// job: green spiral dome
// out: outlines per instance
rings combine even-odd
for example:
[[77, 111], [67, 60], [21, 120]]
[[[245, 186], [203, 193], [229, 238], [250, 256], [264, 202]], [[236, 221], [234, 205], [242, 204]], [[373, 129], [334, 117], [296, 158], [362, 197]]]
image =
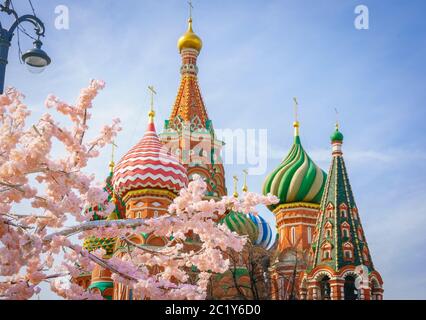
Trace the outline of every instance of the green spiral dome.
[[222, 224], [224, 223], [230, 230], [237, 233], [242, 236], [247, 235], [253, 244], [257, 240], [259, 232], [258, 228], [250, 218], [246, 214], [232, 211], [226, 215], [219, 223]]
[[288, 155], [276, 169], [268, 175], [263, 184], [263, 194], [266, 195], [270, 193], [278, 197], [280, 201], [277, 205], [269, 206], [269, 210], [273, 210], [281, 204], [299, 202], [304, 202], [308, 203], [319, 204], [323, 193], [326, 180], [326, 173], [314, 163], [304, 150], [301, 144], [300, 138], [297, 133], [294, 140], [294, 143]]

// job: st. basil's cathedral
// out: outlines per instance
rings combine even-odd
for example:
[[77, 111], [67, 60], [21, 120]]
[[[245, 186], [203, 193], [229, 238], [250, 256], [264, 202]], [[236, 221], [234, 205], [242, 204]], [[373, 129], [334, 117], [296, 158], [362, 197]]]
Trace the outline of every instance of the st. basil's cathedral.
[[[267, 207], [276, 217], [276, 238], [270, 226], [262, 216], [230, 211], [219, 222], [241, 235], [247, 236], [257, 254], [269, 256], [268, 265], [262, 274], [264, 285], [259, 289], [265, 291], [267, 299], [284, 300], [292, 299], [325, 300], [381, 300], [383, 296], [383, 280], [375, 269], [352, 191], [342, 152], [343, 136], [337, 125], [331, 136], [331, 165], [327, 173], [314, 163], [302, 146], [299, 130], [300, 122], [294, 121], [294, 142], [288, 154], [277, 168], [265, 177], [262, 193], [275, 195], [279, 200], [277, 204]], [[169, 206], [182, 188], [186, 186], [195, 173], [203, 178], [208, 186], [206, 198], [217, 199], [227, 194], [224, 169], [220, 155], [224, 143], [217, 138], [202, 97], [198, 81], [197, 59], [202, 49], [202, 39], [194, 33], [191, 16], [188, 21], [188, 29], [178, 41], [178, 48], [182, 59], [180, 85], [169, 119], [165, 120], [163, 133], [158, 134], [155, 125], [155, 112], [151, 104], [147, 128], [141, 140], [123, 156], [116, 165], [112, 159], [110, 166], [110, 172], [105, 183], [105, 189], [109, 195], [108, 201], [115, 204], [115, 209], [107, 219], [153, 218], [166, 213]], [[72, 280], [89, 290], [99, 291], [105, 299], [122, 300], [138, 299], [129, 289], [113, 281], [109, 270], [97, 266], [91, 274], [83, 274]], [[232, 282], [236, 280], [243, 285], [251, 280], [244, 264], [222, 275], [214, 277], [208, 299], [241, 299]], [[126, 245], [115, 239], [100, 239], [91, 237], [84, 240], [84, 247], [90, 251], [102, 248], [107, 252], [105, 258], [123, 255]], [[165, 245], [168, 240], [151, 234], [134, 234], [130, 240], [134, 243], [154, 249]], [[102, 204], [86, 209], [93, 212], [93, 220], [102, 218], [95, 212], [102, 209]], [[239, 195], [234, 185], [234, 197]], [[248, 191], [245, 183], [242, 191]]]

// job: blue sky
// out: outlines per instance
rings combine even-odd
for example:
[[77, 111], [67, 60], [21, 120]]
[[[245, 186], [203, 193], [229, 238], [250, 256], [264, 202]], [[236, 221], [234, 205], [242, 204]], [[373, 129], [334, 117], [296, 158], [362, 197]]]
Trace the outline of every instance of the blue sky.
[[[426, 5], [425, 1], [367, 0], [288, 0], [274, 1], [248, 0], [220, 1], [194, 0], [194, 29], [205, 42], [199, 60], [199, 79], [204, 99], [215, 128], [268, 129], [268, 172], [275, 168], [288, 151], [292, 143], [293, 95], [299, 98], [302, 144], [309, 154], [324, 170], [328, 170], [330, 159], [329, 137], [335, 120], [334, 108], [339, 108], [341, 129], [345, 136], [344, 152], [351, 182], [374, 262], [385, 282], [385, 299], [426, 299], [425, 245], [426, 211], [424, 202], [426, 190], [426, 144], [425, 107]], [[122, 155], [141, 137], [145, 128], [148, 103], [147, 85], [152, 84], [157, 88], [157, 129], [161, 131], [175, 98], [179, 81], [180, 58], [176, 46], [177, 39], [185, 31], [188, 8], [185, 0], [138, 1], [82, 0], [33, 0], [37, 14], [44, 20], [47, 28], [44, 48], [52, 58], [52, 64], [40, 75], [32, 75], [19, 63], [16, 38], [9, 55], [6, 83], [14, 86], [26, 94], [34, 119], [42, 114], [44, 100], [50, 92], [71, 103], [91, 78], [104, 79], [108, 85], [95, 102], [92, 133], [114, 117], [120, 117], [125, 127], [118, 140], [118, 154]], [[70, 30], [55, 30], [55, 7], [61, 4], [69, 6]], [[368, 5], [370, 15], [368, 31], [354, 28], [355, 7], [361, 4]], [[106, 173], [110, 150], [89, 165], [88, 170], [95, 172], [101, 180]], [[245, 166], [226, 165], [228, 190], [232, 188], [232, 174], [240, 174]], [[249, 176], [249, 188], [259, 192], [265, 175]], [[20, 14], [31, 11], [28, 1], [13, 1]], [[22, 36], [21, 45], [23, 50], [30, 48], [32, 43]], [[274, 224], [273, 216], [264, 208], [260, 212]]]

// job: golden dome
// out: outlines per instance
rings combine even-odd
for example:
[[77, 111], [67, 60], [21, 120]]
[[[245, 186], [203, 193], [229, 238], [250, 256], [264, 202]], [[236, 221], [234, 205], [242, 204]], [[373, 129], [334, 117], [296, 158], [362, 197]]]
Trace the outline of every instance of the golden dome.
[[180, 37], [178, 41], [178, 46], [179, 52], [186, 48], [191, 48], [196, 50], [200, 53], [202, 46], [202, 42], [201, 38], [196, 35], [193, 31], [192, 26], [192, 19], [191, 17], [188, 21], [188, 29], [185, 33], [185, 34]]

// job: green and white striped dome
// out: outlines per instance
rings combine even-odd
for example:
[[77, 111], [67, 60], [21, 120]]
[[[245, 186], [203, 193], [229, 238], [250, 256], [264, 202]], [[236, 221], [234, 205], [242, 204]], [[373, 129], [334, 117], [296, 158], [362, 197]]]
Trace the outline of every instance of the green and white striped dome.
[[218, 223], [222, 224], [225, 223], [230, 230], [235, 232], [242, 236], [247, 235], [253, 243], [257, 240], [259, 232], [258, 228], [255, 224], [249, 217], [249, 216], [243, 213], [231, 211]]
[[314, 163], [302, 147], [298, 131], [299, 124], [295, 122], [295, 134], [294, 143], [288, 155], [276, 169], [268, 175], [263, 184], [263, 194], [266, 195], [270, 193], [278, 197], [281, 201], [277, 204], [268, 208], [273, 210], [281, 204], [300, 202], [319, 204], [323, 193], [326, 179], [326, 173]]

